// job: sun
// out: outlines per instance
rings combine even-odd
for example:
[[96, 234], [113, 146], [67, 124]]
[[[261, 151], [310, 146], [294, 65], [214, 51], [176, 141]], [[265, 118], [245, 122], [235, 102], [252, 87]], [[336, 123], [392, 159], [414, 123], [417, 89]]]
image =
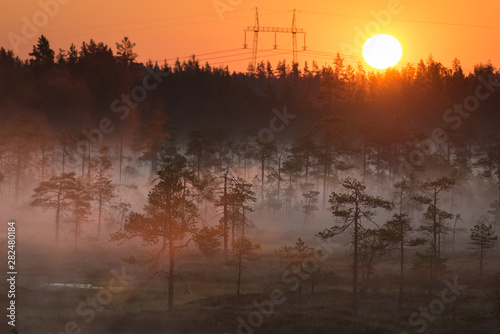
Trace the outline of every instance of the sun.
[[400, 42], [393, 36], [385, 34], [380, 34], [370, 37], [364, 44], [362, 51], [363, 57], [368, 64], [373, 67], [379, 69], [385, 69], [396, 65], [401, 59], [403, 51]]

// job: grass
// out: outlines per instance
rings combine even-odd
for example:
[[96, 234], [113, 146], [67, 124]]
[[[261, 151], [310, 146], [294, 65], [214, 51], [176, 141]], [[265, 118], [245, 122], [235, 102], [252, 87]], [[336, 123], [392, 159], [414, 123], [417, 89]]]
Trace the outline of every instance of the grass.
[[[112, 268], [120, 272], [124, 265], [119, 259], [120, 255], [115, 253], [100, 253], [98, 248], [73, 254], [59, 254], [55, 256], [49, 252], [34, 250], [18, 257], [20, 262], [16, 299], [18, 310], [18, 329], [20, 334], [41, 333], [61, 334], [68, 323], [74, 322], [81, 333], [152, 333], [204, 333], [238, 333], [239, 320], [258, 325], [239, 328], [241, 333], [283, 334], [294, 333], [399, 333], [404, 330], [414, 334], [418, 328], [408, 323], [408, 317], [422, 307], [427, 307], [436, 295], [429, 296], [416, 286], [410, 284], [406, 289], [402, 315], [397, 313], [397, 285], [387, 272], [394, 269], [394, 259], [386, 258], [379, 262], [368, 293], [360, 295], [359, 316], [354, 318], [351, 313], [350, 259], [338, 256], [321, 264], [329, 270], [334, 270], [339, 278], [334, 284], [320, 284], [311, 295], [309, 281], [304, 281], [301, 303], [296, 302], [296, 293], [289, 291], [286, 303], [274, 306], [272, 314], [259, 317], [254, 302], [268, 301], [273, 290], [285, 291], [287, 287], [281, 279], [286, 266], [274, 254], [268, 254], [244, 269], [241, 297], [236, 296], [236, 268], [225, 265], [223, 259], [202, 257], [196, 252], [187, 251], [177, 262], [178, 279], [175, 284], [175, 312], [169, 316], [166, 309], [166, 278], [152, 275], [143, 267], [127, 267], [127, 274], [134, 277], [128, 288], [112, 293], [112, 300], [100, 310], [95, 310], [85, 303], [97, 298], [100, 290], [72, 289], [53, 289], [42, 287], [39, 283], [50, 282], [88, 283], [105, 288], [113, 276]], [[453, 305], [447, 305], [443, 313], [427, 325], [425, 333], [493, 333], [499, 326], [498, 321], [481, 319], [477, 314], [488, 314], [493, 307], [485, 294], [499, 283], [494, 279], [497, 268], [491, 268], [484, 279], [480, 280], [472, 273], [464, 276], [464, 281], [469, 287], [459, 298], [455, 308], [457, 320], [453, 323]], [[465, 256], [455, 260], [460, 266], [474, 268], [476, 260]], [[490, 258], [491, 263], [498, 263], [498, 259]], [[444, 286], [435, 288], [437, 295]], [[3, 292], [7, 287], [6, 282], [2, 282]], [[187, 286], [189, 293], [184, 295]], [[78, 310], [82, 302], [84, 307]]]

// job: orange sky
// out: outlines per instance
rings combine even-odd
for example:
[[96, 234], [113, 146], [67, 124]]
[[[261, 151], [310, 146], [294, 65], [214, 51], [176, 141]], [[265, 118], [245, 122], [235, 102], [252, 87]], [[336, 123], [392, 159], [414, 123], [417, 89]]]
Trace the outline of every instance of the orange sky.
[[[22, 29], [26, 21], [33, 23], [35, 17], [39, 26], [35, 37], [29, 36], [18, 45], [18, 55], [23, 59], [27, 58], [38, 36], [43, 33], [48, 37], [54, 50], [67, 49], [73, 41], [77, 46], [91, 38], [107, 43], [115, 50], [115, 43], [127, 35], [134, 42], [141, 61], [168, 59], [171, 65], [174, 58], [197, 54], [203, 64], [207, 60], [213, 65], [228, 64], [231, 70], [245, 70], [251, 58], [251, 50], [242, 50], [243, 40], [243, 29], [254, 24], [254, 7], [259, 7], [260, 26], [291, 27], [292, 9], [297, 9], [297, 26], [307, 31], [307, 45], [309, 52], [299, 52], [299, 62], [315, 59], [320, 66], [331, 61], [331, 54], [338, 52], [352, 54], [345, 59], [361, 59], [361, 49], [345, 50], [346, 45], [355, 47], [356, 30], [364, 32], [367, 26], [377, 28], [398, 38], [403, 46], [404, 53], [400, 64], [408, 62], [415, 63], [432, 53], [435, 59], [448, 67], [456, 56], [461, 60], [464, 69], [469, 70], [477, 63], [490, 61], [500, 68], [500, 23], [495, 19], [500, 11], [499, 0], [467, 1], [394, 0], [352, 0], [348, 1], [300, 0], [194, 0], [190, 1], [146, 0], [23, 0], [5, 5], [0, 15], [0, 45], [13, 50], [10, 40], [15, 36], [24, 37]], [[262, 33], [259, 40], [259, 59], [270, 59], [274, 67], [278, 60], [285, 58], [291, 61], [291, 52], [268, 50], [273, 48], [274, 34]], [[292, 50], [292, 39], [289, 34], [278, 35], [278, 48], [285, 50]], [[393, 12], [387, 22], [378, 23], [373, 17], [373, 12], [387, 12], [392, 7]], [[44, 15], [41, 3], [53, 4], [58, 3], [58, 11], [53, 15]], [[222, 21], [213, 4], [225, 5], [233, 11], [222, 12]], [[248, 33], [247, 41], [251, 48], [253, 35]], [[298, 46], [302, 49], [303, 39], [299, 35]]]

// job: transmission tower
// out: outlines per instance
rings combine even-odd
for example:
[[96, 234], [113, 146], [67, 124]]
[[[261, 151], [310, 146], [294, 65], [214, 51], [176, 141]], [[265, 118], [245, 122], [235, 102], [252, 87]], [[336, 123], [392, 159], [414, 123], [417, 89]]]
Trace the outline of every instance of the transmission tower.
[[298, 62], [297, 57], [297, 34], [304, 34], [304, 41], [303, 50], [306, 50], [306, 32], [302, 29], [296, 27], [296, 11], [294, 8], [293, 15], [292, 24], [291, 28], [277, 27], [262, 27], [259, 25], [258, 8], [256, 8], [255, 18], [255, 22], [253, 27], [249, 26], [244, 31], [244, 48], [247, 49], [246, 32], [254, 32], [253, 42], [252, 59], [251, 63], [255, 72], [257, 64], [258, 38], [259, 32], [270, 32], [275, 34], [274, 49], [277, 49], [277, 33], [291, 33], [293, 40], [293, 62], [294, 64]]

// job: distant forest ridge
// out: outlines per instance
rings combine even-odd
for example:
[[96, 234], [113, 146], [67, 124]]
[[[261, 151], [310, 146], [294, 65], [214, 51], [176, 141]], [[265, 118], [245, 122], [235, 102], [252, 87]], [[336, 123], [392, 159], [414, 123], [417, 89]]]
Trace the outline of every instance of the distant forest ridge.
[[69, 50], [53, 51], [47, 38], [42, 35], [34, 46], [29, 59], [24, 61], [8, 50], [0, 47], [0, 110], [5, 131], [19, 115], [25, 114], [43, 131], [75, 131], [97, 128], [103, 123], [114, 130], [106, 133], [105, 140], [115, 140], [124, 136], [132, 138], [160, 114], [165, 121], [165, 129], [183, 139], [190, 130], [209, 124], [225, 127], [228, 133], [238, 139], [263, 134], [262, 129], [269, 129], [270, 123], [284, 107], [293, 117], [283, 131], [273, 132], [273, 137], [287, 139], [311, 131], [326, 117], [337, 117], [345, 120], [345, 129], [352, 139], [382, 133], [386, 136], [430, 136], [437, 129], [465, 139], [469, 144], [495, 134], [498, 123], [500, 71], [490, 63], [476, 65], [472, 73], [465, 74], [457, 58], [449, 69], [430, 56], [415, 66], [410, 64], [401, 69], [389, 69], [383, 72], [366, 71], [360, 62], [357, 67], [346, 65], [339, 53], [329, 65], [319, 67], [316, 63], [300, 65], [279, 61], [275, 67], [268, 61], [259, 63], [256, 68], [244, 73], [230, 72], [228, 67], [213, 67], [208, 63], [200, 64], [195, 56], [183, 62], [177, 61], [173, 64], [138, 63], [133, 43], [126, 37], [116, 45], [116, 53], [105, 43], [93, 41], [85, 42], [78, 48], [72, 44]]

